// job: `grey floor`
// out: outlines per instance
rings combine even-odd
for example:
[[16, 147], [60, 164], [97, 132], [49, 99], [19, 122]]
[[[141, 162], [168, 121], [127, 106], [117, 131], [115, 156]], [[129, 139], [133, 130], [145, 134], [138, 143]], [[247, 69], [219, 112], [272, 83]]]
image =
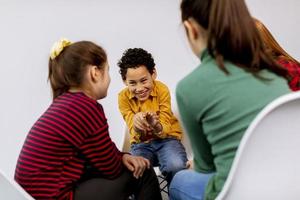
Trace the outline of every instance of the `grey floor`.
[[167, 194], [165, 193], [163, 193], [162, 196], [163, 200], [169, 200], [169, 198]]

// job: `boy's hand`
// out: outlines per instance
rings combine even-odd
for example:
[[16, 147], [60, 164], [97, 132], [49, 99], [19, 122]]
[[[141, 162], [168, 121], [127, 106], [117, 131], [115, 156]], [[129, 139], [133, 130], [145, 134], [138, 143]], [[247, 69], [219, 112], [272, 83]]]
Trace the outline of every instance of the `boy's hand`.
[[152, 131], [152, 130], [146, 119], [146, 113], [140, 112], [138, 113], [136, 113], [133, 118], [133, 122], [135, 130], [143, 131], [143, 133], [148, 133], [146, 132]]
[[160, 134], [162, 130], [162, 126], [159, 120], [159, 116], [155, 113], [151, 112], [147, 112], [146, 115], [146, 120], [150, 127], [153, 131], [156, 134]]
[[129, 154], [124, 154], [122, 158], [123, 163], [126, 167], [129, 170], [133, 172], [133, 176], [137, 179], [142, 176], [145, 170], [150, 168], [150, 164], [149, 160], [140, 156], [133, 156]]

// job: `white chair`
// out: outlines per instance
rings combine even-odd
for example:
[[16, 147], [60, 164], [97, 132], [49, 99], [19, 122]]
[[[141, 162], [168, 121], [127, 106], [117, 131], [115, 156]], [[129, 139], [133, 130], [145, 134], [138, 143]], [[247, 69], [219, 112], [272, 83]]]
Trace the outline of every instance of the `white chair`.
[[124, 152], [129, 152], [131, 147], [130, 146], [130, 136], [128, 128], [126, 124], [124, 126], [124, 136], [122, 150]]
[[300, 93], [296, 92], [280, 97], [272, 102], [263, 109], [249, 126], [242, 139], [231, 168], [230, 172], [222, 190], [216, 200], [300, 200]]
[[34, 200], [29, 194], [25, 192], [23, 188], [17, 183], [13, 180], [12, 180], [5, 176], [5, 175], [1, 170], [0, 173], [0, 199], [3, 200]]

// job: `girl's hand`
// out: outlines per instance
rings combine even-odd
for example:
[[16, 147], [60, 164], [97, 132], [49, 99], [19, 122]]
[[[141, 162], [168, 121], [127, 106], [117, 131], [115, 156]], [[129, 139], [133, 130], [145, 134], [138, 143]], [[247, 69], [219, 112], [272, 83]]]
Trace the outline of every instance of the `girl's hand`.
[[142, 176], [145, 170], [150, 168], [150, 164], [149, 160], [140, 156], [133, 156], [129, 154], [124, 154], [122, 158], [123, 163], [127, 168], [129, 170], [133, 172], [133, 176], [137, 179]]

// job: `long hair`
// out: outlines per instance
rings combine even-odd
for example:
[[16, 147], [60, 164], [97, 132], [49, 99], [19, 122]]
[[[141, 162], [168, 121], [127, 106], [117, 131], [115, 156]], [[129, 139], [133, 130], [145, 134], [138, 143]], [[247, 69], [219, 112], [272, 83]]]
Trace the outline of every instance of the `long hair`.
[[72, 44], [64, 48], [60, 54], [53, 59], [49, 58], [49, 69], [48, 80], [50, 81], [53, 97], [53, 99], [66, 92], [72, 87], [77, 87], [81, 85], [83, 81], [85, 74], [88, 65], [94, 65], [100, 68], [104, 67], [104, 66], [107, 61], [107, 56], [103, 48], [89, 41], [81, 41]]
[[182, 0], [181, 6], [182, 20], [183, 22], [191, 17], [195, 19], [197, 23], [207, 30], [208, 34], [208, 42], [207, 47], [210, 55], [215, 58], [218, 65], [221, 70], [228, 74], [228, 71], [224, 64], [224, 60], [229, 61], [246, 70], [254, 75], [259, 77], [260, 70], [267, 69], [281, 76], [286, 77], [287, 75], [287, 71], [277, 63], [265, 49], [253, 20], [244, 1], [245, 0]]
[[279, 44], [275, 39], [271, 33], [261, 21], [255, 18], [254, 17], [254, 21], [257, 28], [260, 34], [262, 40], [264, 44], [266, 49], [270, 52], [275, 59], [282, 57], [286, 60], [294, 62], [300, 65], [300, 63], [286, 52]]

